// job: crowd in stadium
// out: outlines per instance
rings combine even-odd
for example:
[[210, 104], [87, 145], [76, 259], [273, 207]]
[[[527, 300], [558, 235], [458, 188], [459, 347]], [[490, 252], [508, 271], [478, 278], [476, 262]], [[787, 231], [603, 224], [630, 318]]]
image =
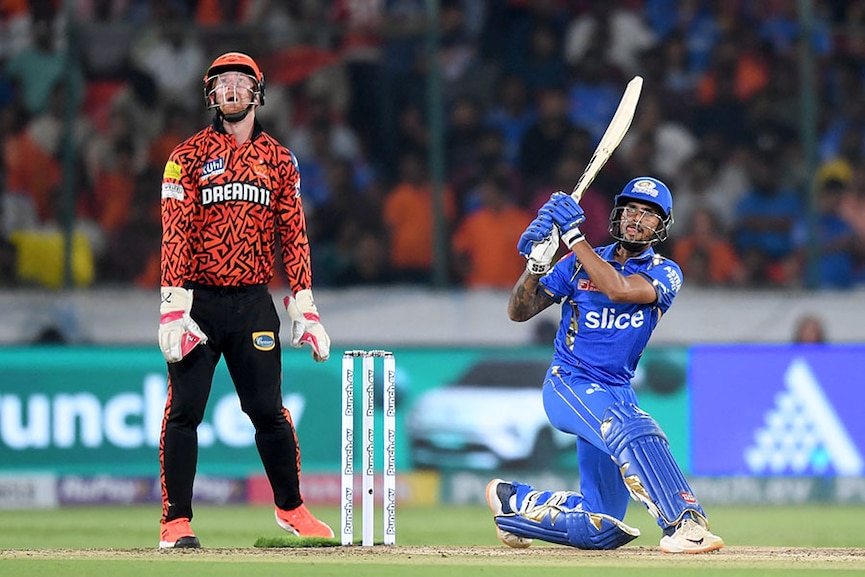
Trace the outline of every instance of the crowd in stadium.
[[[157, 287], [159, 283], [159, 188], [165, 161], [175, 145], [209, 123], [202, 96], [202, 73], [216, 54], [233, 49], [253, 55], [266, 75], [267, 102], [257, 118], [298, 157], [312, 249], [315, 287], [432, 283], [435, 257], [433, 213], [443, 215], [449, 286], [511, 288], [525, 265], [515, 241], [551, 192], [573, 188], [631, 77], [643, 75], [644, 86], [636, 117], [625, 140], [582, 200], [588, 218], [583, 230], [592, 245], [605, 244], [612, 198], [633, 176], [650, 175], [665, 181], [673, 191], [675, 220], [670, 239], [657, 249], [680, 263], [688, 286], [848, 289], [865, 285], [865, 0], [815, 0], [809, 26], [802, 26], [797, 9], [811, 3], [788, 0], [440, 0], [436, 53], [432, 53], [426, 0], [185, 0], [76, 0], [0, 2], [0, 286], [22, 286], [43, 281], [22, 274], [23, 258], [37, 259], [40, 267], [63, 267], [32, 247], [74, 229], [75, 248], [93, 261], [93, 274], [80, 285]], [[436, 174], [444, 178], [438, 210], [432, 199]], [[811, 67], [805, 64], [800, 39], [810, 37]], [[440, 160], [434, 152], [438, 138], [445, 142]]]

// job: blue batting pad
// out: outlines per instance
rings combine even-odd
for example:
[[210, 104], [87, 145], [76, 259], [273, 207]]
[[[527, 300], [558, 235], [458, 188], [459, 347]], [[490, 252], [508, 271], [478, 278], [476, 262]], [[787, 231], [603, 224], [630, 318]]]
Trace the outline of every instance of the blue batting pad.
[[506, 515], [494, 517], [498, 527], [520, 537], [534, 538], [553, 543], [589, 550], [602, 550], [615, 549], [630, 542], [640, 535], [639, 529], [631, 527], [616, 519], [607, 515], [574, 510], [563, 511], [552, 507], [537, 521], [521, 515]]
[[685, 512], [693, 511], [705, 520], [705, 514], [692, 492], [691, 488], [670, 452], [668, 440], [655, 420], [634, 404], [617, 402], [609, 406], [605, 413], [601, 428], [604, 439], [613, 457], [619, 466], [626, 485], [632, 497], [643, 503], [657, 520], [659, 526], [665, 529], [678, 523]]

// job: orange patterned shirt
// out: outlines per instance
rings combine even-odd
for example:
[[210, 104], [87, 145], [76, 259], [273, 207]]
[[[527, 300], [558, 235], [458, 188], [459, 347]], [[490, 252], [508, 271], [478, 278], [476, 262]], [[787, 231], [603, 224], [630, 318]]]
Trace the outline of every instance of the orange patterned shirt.
[[238, 147], [233, 136], [225, 133], [218, 121], [178, 145], [171, 154], [164, 170], [161, 192], [162, 247], [161, 252], [161, 286], [181, 286], [186, 281], [215, 286], [231, 287], [266, 284], [273, 278], [278, 239], [283, 264], [292, 292], [311, 288], [310, 252], [300, 193], [300, 176], [295, 156], [256, 124], [251, 139]]

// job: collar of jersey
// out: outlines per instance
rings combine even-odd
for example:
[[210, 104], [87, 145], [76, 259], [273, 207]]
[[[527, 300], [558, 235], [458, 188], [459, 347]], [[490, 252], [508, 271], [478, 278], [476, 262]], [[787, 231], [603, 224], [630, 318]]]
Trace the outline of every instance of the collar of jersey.
[[[211, 125], [214, 130], [220, 134], [227, 135], [224, 125], [223, 121], [215, 114], [212, 120], [212, 124]], [[263, 128], [256, 118], [255, 118], [251, 139], [249, 140], [255, 139], [263, 130]]]

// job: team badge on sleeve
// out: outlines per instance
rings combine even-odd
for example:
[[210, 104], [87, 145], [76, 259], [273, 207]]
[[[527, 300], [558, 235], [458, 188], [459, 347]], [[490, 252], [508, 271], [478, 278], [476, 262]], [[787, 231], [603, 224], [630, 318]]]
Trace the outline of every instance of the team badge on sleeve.
[[161, 198], [165, 199], [169, 199], [184, 200], [184, 190], [181, 185], [176, 183], [164, 182], [161, 189]]

